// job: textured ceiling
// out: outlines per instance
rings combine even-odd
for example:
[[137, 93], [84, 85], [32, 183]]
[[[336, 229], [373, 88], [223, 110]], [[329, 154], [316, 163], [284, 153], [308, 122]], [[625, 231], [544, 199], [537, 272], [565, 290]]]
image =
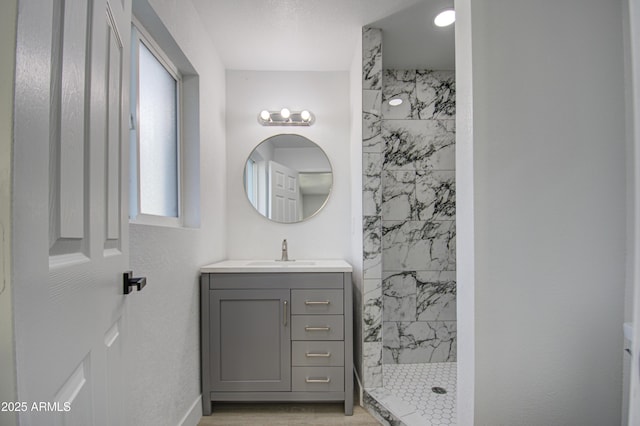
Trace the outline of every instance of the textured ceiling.
[[[237, 70], [267, 70], [310, 71], [349, 70], [362, 26], [381, 20], [416, 4], [425, 2], [441, 4], [443, 0], [192, 0], [212, 38], [225, 68]], [[388, 31], [411, 31], [401, 19], [399, 26], [391, 21]], [[411, 57], [412, 51], [403, 53]]]

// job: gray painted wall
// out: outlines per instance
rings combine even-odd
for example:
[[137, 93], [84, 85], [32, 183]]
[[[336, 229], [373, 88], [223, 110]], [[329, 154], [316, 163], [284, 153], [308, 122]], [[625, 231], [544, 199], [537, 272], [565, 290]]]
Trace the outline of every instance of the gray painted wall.
[[[292, 71], [252, 71], [226, 70], [226, 121], [227, 155], [226, 159], [228, 190], [226, 201], [228, 242], [226, 255], [233, 259], [279, 259], [282, 239], [287, 239], [290, 259], [320, 259], [335, 258], [350, 259], [350, 170], [349, 75], [346, 71], [326, 72]], [[247, 158], [255, 147], [266, 138], [282, 133], [299, 134], [313, 141], [325, 152], [333, 170], [333, 184], [329, 199], [321, 211], [307, 220], [294, 224], [284, 224], [271, 221], [258, 214], [248, 201], [243, 185], [243, 174]], [[262, 110], [279, 110], [285, 106], [294, 111], [309, 109], [316, 117], [315, 124], [307, 127], [281, 127], [261, 126], [257, 121], [257, 115]]]
[[[129, 331], [134, 353], [128, 354], [130, 361], [127, 418], [130, 424], [147, 425], [163, 425], [192, 424], [201, 417], [200, 391], [199, 310], [199, 267], [224, 258], [226, 249], [225, 212], [226, 181], [224, 117], [225, 103], [225, 74], [209, 36], [190, 0], [178, 1], [150, 0], [149, 2], [168, 31], [165, 35], [172, 38], [198, 73], [201, 95], [199, 101], [200, 117], [188, 117], [199, 132], [199, 148], [194, 156], [186, 158], [188, 171], [197, 173], [197, 177], [189, 176], [191, 189], [197, 191], [200, 200], [199, 219], [186, 218], [194, 227], [175, 228], [134, 224], [130, 225], [130, 243], [131, 267], [137, 276], [146, 276], [149, 282], [143, 291], [128, 300]], [[157, 24], [152, 28], [143, 22], [152, 35], [158, 31]]]
[[[466, 153], [473, 152], [475, 243], [475, 425], [520, 424], [620, 425], [622, 378], [622, 332], [625, 268], [625, 128], [622, 17], [621, 2], [605, 0], [568, 0], [561, 2], [533, 2], [525, 0], [477, 0], [471, 5], [473, 69], [473, 147], [462, 143]], [[459, 291], [469, 285], [459, 277]], [[459, 316], [459, 320], [472, 324], [473, 318]]]
[[[0, 55], [3, 59], [0, 63], [0, 198], [0, 330], [0, 401], [16, 401], [15, 357], [11, 289], [11, 183], [13, 132], [13, 94], [15, 55], [17, 0], [3, 1], [2, 12], [0, 16]], [[0, 411], [0, 424], [10, 426], [16, 425], [16, 416], [10, 411]]]

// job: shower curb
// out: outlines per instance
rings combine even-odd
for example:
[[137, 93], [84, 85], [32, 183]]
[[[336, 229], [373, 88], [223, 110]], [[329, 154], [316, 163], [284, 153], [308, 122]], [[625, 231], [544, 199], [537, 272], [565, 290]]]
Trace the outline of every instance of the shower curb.
[[365, 389], [363, 393], [363, 398], [364, 408], [373, 416], [385, 426], [407, 426], [387, 408], [373, 396]]

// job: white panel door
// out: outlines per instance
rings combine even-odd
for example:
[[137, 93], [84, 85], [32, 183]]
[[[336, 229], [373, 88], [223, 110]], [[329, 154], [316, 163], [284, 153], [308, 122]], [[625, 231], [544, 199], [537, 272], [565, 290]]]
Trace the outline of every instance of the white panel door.
[[128, 266], [127, 205], [127, 149], [122, 145], [127, 139], [131, 0], [19, 0], [16, 58], [15, 120], [13, 211], [14, 223], [13, 243], [14, 299], [18, 400], [27, 404], [19, 416], [20, 425], [125, 425], [124, 352], [126, 321], [122, 277]]
[[298, 214], [300, 202], [300, 197], [298, 185], [298, 172], [274, 161], [269, 161], [269, 198], [270, 202], [269, 209], [269, 217], [274, 220], [280, 222], [294, 222], [299, 220]]

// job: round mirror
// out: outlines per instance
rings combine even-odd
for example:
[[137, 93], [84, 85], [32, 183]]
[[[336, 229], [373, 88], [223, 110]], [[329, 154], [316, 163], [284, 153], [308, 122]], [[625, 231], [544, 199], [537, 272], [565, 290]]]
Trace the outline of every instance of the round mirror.
[[321, 148], [309, 139], [296, 134], [279, 134], [262, 141], [250, 154], [245, 165], [244, 176], [244, 185], [247, 198], [256, 210], [265, 217], [280, 223], [293, 223], [302, 221], [315, 215], [326, 204], [331, 190], [333, 179], [331, 166], [327, 156]]

